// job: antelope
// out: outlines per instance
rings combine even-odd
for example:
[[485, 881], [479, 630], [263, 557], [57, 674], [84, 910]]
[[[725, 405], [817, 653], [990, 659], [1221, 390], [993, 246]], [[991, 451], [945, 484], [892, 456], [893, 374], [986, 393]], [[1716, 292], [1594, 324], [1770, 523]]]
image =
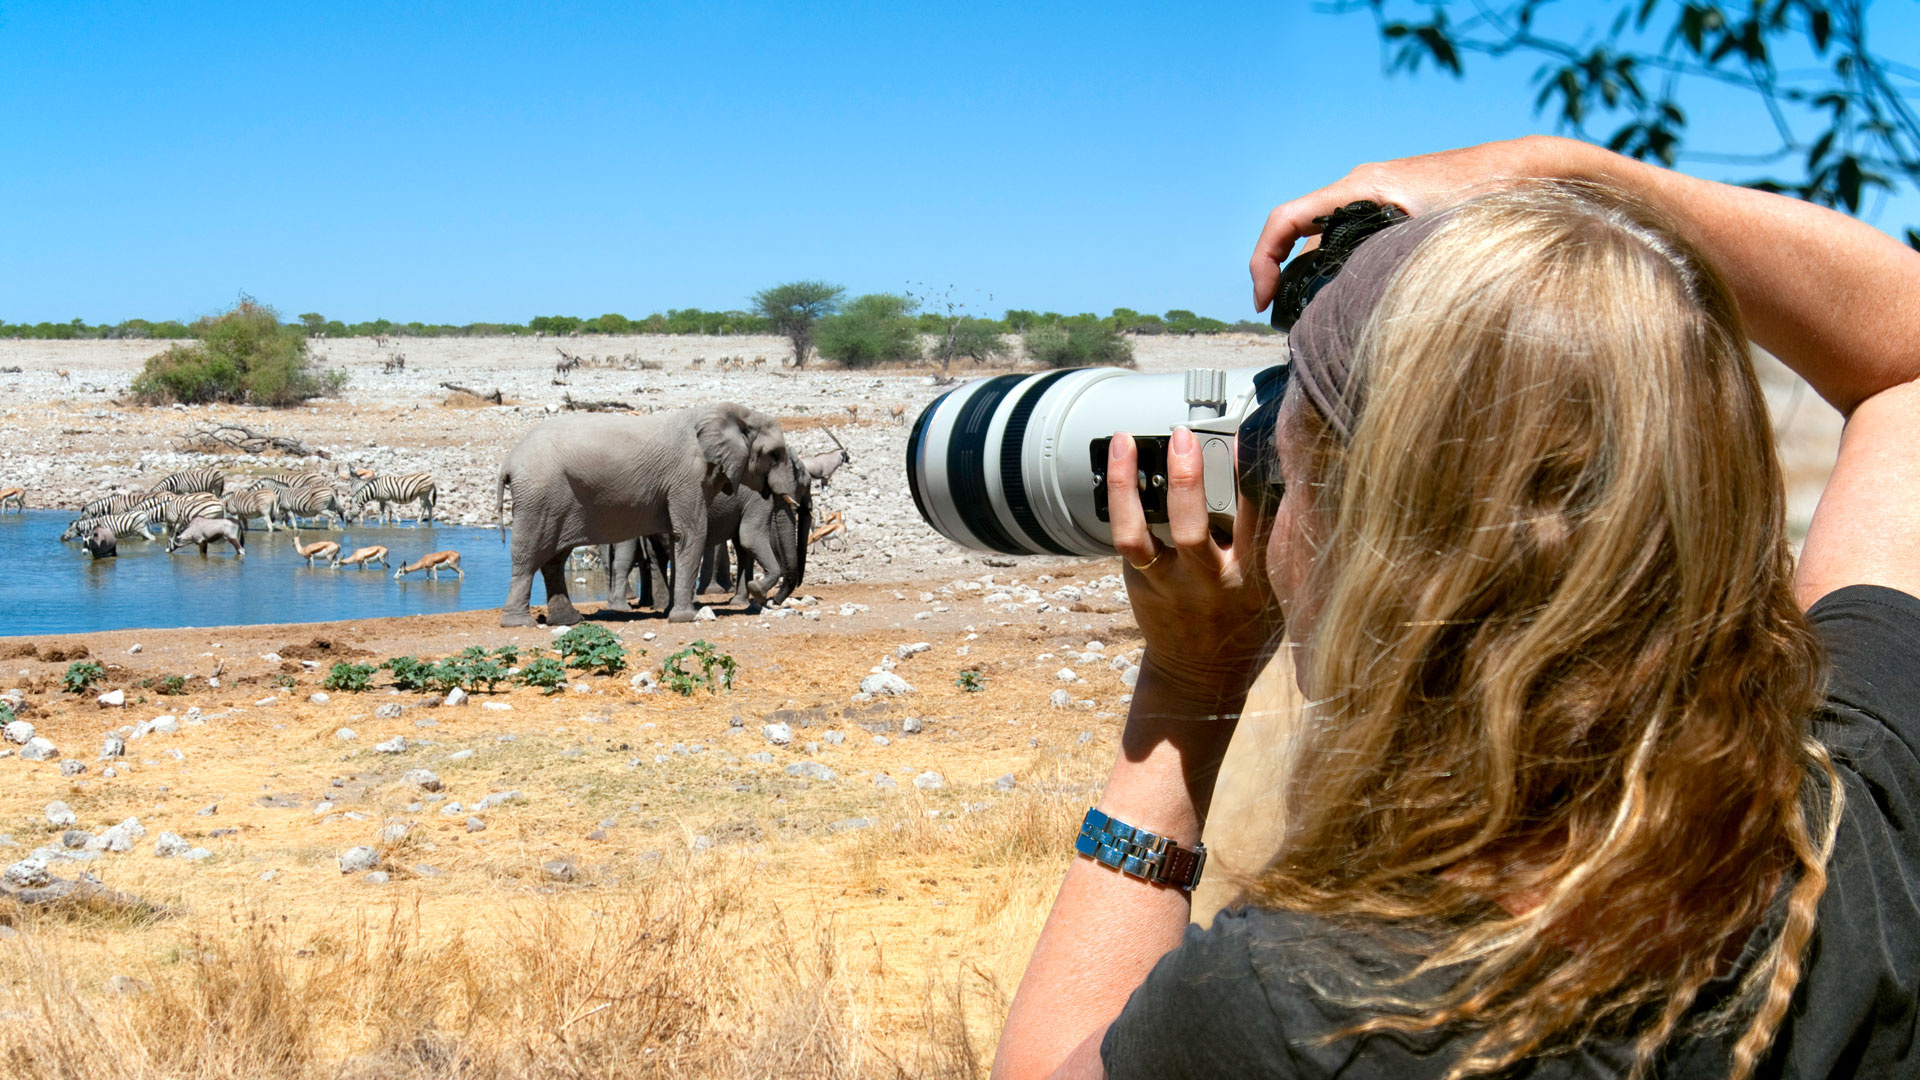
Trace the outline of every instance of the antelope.
[[437, 571], [442, 568], [447, 568], [457, 574], [460, 579], [464, 579], [464, 571], [459, 567], [460, 557], [458, 551], [447, 550], [428, 553], [415, 562], [397, 569], [393, 575], [396, 580], [413, 571], [426, 570], [431, 580], [437, 580]]
[[20, 486], [11, 486], [0, 489], [0, 511], [4, 511], [10, 504], [16, 510], [24, 512], [24, 505], [25, 489]]
[[336, 557], [340, 549], [338, 541], [326, 540], [308, 544], [302, 542], [296, 531], [294, 548], [297, 554], [305, 558], [308, 566], [313, 567], [315, 558], [330, 559]]
[[70, 371], [63, 369], [57, 369], [56, 374], [61, 381], [71, 383]]
[[895, 404], [890, 411], [891, 417], [896, 421], [900, 421], [904, 418], [905, 404]]
[[356, 549], [349, 555], [344, 558], [335, 557], [333, 565], [337, 570], [340, 566], [353, 565], [362, 569], [376, 561], [385, 568], [390, 565], [387, 560], [388, 548], [382, 545], [374, 545]]

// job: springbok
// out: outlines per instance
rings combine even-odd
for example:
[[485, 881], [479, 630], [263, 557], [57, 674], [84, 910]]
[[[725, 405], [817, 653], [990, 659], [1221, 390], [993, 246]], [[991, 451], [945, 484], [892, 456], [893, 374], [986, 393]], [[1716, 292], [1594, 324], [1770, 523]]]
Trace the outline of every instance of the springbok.
[[15, 510], [24, 511], [25, 488], [16, 485], [0, 488], [0, 512], [10, 506]]
[[308, 566], [313, 566], [315, 558], [330, 559], [336, 558], [341, 547], [337, 541], [326, 540], [308, 544], [302, 542], [296, 532], [295, 537], [295, 552], [305, 558]]
[[373, 545], [356, 549], [349, 555], [344, 558], [335, 557], [332, 565], [336, 568], [346, 565], [353, 565], [363, 569], [376, 561], [385, 568], [390, 565], [387, 560], [388, 548], [382, 545]]
[[411, 572], [421, 570], [427, 571], [431, 580], [437, 580], [437, 571], [442, 568], [450, 569], [457, 574], [460, 579], [464, 579], [464, 572], [460, 567], [460, 556], [457, 551], [447, 550], [428, 553], [415, 562], [397, 569], [393, 577], [397, 580]]

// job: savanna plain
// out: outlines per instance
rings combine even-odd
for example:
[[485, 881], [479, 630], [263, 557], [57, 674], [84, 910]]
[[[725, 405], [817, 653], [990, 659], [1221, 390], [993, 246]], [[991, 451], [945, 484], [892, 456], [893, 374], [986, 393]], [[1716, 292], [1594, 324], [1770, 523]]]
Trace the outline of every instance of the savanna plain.
[[[0, 757], [0, 862], [42, 855], [53, 883], [0, 885], [0, 1073], [27, 1078], [790, 1076], [794, 1077], [983, 1076], [1008, 1002], [1116, 747], [1140, 642], [1115, 560], [1008, 559], [957, 549], [918, 521], [901, 471], [909, 421], [942, 389], [929, 368], [852, 372], [782, 369], [777, 338], [658, 338], [566, 340], [584, 365], [556, 374], [553, 342], [520, 338], [320, 342], [317, 356], [351, 376], [342, 396], [291, 410], [127, 405], [124, 390], [152, 343], [0, 341], [0, 476], [41, 509], [150, 483], [167, 470], [220, 462], [233, 474], [313, 464], [290, 456], [189, 451], [180, 437], [209, 422], [243, 423], [329, 451], [328, 463], [432, 470], [443, 482], [443, 518], [493, 525], [493, 471], [517, 436], [573, 399], [663, 408], [732, 399], [779, 415], [801, 453], [845, 444], [853, 459], [816, 498], [816, 518], [839, 512], [841, 527], [816, 545], [795, 601], [755, 611], [710, 594], [715, 619], [688, 625], [582, 607], [625, 653], [621, 670], [571, 668], [556, 693], [507, 681], [458, 705], [374, 670], [365, 690], [325, 684], [336, 666], [514, 648], [518, 665], [555, 652], [554, 631], [496, 626], [505, 580], [461, 582], [464, 612], [322, 623], [123, 630], [0, 639], [0, 689], [19, 690], [20, 716], [57, 749], [48, 760]], [[1231, 896], [1230, 871], [1255, 869], [1276, 824], [1245, 811], [1275, 781], [1291, 700], [1276, 669], [1237, 736], [1207, 839], [1219, 869], [1195, 905], [1202, 920]], [[1803, 531], [1837, 443], [1838, 417], [1764, 357], [1796, 530]], [[1140, 340], [1142, 370], [1273, 364], [1285, 355], [1277, 339], [1224, 336]], [[700, 640], [736, 666], [684, 695], [663, 684], [669, 660]], [[83, 564], [54, 550], [43, 565], [9, 567], [56, 589]], [[71, 666], [92, 662], [101, 674], [81, 692], [64, 687]], [[501, 391], [498, 405], [444, 387]]]

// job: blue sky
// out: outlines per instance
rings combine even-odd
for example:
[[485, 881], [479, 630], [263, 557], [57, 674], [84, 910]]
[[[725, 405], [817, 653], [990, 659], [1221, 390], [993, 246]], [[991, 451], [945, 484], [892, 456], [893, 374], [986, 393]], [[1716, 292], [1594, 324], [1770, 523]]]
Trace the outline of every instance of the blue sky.
[[[1552, 128], [1531, 113], [1533, 61], [1475, 62], [1468, 79], [1385, 77], [1371, 19], [1322, 13], [1305, 4], [503, 4], [141, 5], [71, 2], [0, 5], [0, 320], [187, 318], [226, 307], [242, 290], [291, 314], [454, 322], [743, 306], [754, 289], [789, 278], [827, 278], [860, 293], [931, 284], [993, 315], [1010, 306], [1064, 311], [1187, 308], [1228, 319], [1251, 315], [1244, 261], [1266, 209], [1361, 162]], [[1911, 0], [1882, 0], [1881, 48], [1911, 57], [1889, 34], [1920, 42]], [[1738, 139], [1752, 112], [1708, 99], [1695, 106], [1694, 127]], [[1906, 198], [1880, 215], [1888, 229], [1920, 219], [1920, 201]]]

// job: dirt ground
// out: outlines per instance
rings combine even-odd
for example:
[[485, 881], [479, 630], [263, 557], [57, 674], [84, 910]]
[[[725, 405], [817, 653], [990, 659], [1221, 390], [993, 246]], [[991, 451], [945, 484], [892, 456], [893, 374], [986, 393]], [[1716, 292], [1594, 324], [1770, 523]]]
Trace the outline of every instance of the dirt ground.
[[[745, 874], [757, 916], [732, 928], [743, 951], [776, 919], [810, 942], [828, 934], [859, 1045], [899, 1063], [927, 1041], [929, 1004], [966, 989], [959, 1011], [980, 1066], [1070, 851], [1070, 833], [1104, 777], [1124, 714], [1122, 669], [1139, 644], [1111, 565], [1066, 560], [958, 588], [834, 587], [784, 619], [727, 610], [712, 624], [670, 624], [654, 615], [598, 619], [638, 654], [619, 676], [582, 676], [560, 695], [508, 687], [453, 708], [434, 695], [375, 689], [312, 701], [333, 663], [447, 655], [467, 646], [549, 646], [548, 628], [501, 630], [495, 611], [321, 624], [102, 633], [42, 639], [0, 639], [0, 685], [24, 691], [23, 717], [59, 749], [53, 761], [0, 760], [0, 811], [7, 862], [62, 839], [46, 808], [62, 800], [90, 835], [133, 817], [147, 830], [131, 851], [51, 864], [57, 878], [93, 874], [105, 886], [165, 909], [159, 916], [103, 921], [0, 905], [15, 933], [0, 942], [0, 996], [31, 1016], [51, 963], [78, 999], [110, 1012], [140, 1001], [119, 991], [194, 980], [181, 952], [240, 939], [259, 917], [274, 920], [291, 955], [380, 929], [405, 909], [425, 938], [488, 941], [504, 912], [593, 910], [662, 877], [714, 881]], [[639, 693], [629, 679], [698, 637], [737, 659], [732, 692]], [[314, 1043], [314, 1055], [345, 1063], [379, 1043], [378, 1023], [343, 1019]], [[178, 718], [179, 730], [127, 739], [125, 757], [101, 759], [104, 738], [165, 714]], [[859, 683], [884, 662], [916, 689], [855, 704]], [[377, 848], [385, 883], [340, 870], [341, 853], [360, 844]], [[103, 665], [105, 677], [83, 694], [62, 691], [61, 674], [83, 657]], [[162, 832], [211, 853], [198, 861], [155, 855]], [[792, 742], [775, 746], [762, 727], [785, 720]], [[422, 767], [438, 774], [438, 792], [405, 779]], [[826, 767], [832, 779], [789, 775], [800, 764]], [[473, 809], [494, 792], [520, 792], [504, 805]], [[128, 704], [102, 707], [96, 696], [117, 688]], [[967, 670], [984, 678], [977, 692], [956, 685]], [[84, 763], [84, 773], [62, 776], [61, 758]], [[1049, 702], [1064, 687], [1073, 701], [1063, 709]], [[399, 736], [404, 751], [374, 749]], [[182, 693], [160, 693], [177, 674]], [[901, 659], [901, 645], [929, 646]]]

